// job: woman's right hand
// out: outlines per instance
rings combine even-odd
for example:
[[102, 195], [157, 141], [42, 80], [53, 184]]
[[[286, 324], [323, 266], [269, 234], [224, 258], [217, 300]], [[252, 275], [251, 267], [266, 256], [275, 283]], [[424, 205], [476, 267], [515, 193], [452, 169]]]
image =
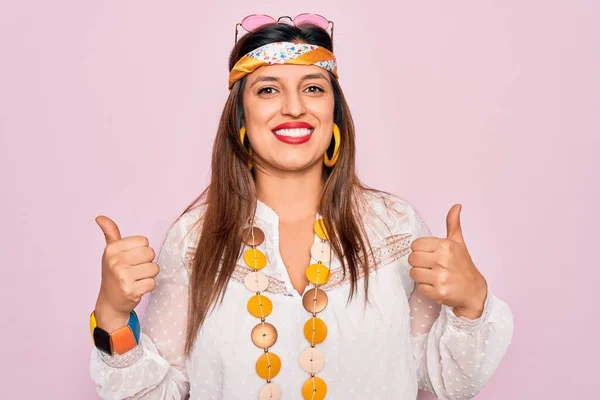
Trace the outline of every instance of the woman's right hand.
[[95, 313], [96, 320], [99, 327], [110, 333], [126, 325], [131, 311], [137, 306], [144, 294], [152, 291], [155, 287], [155, 278], [159, 271], [158, 263], [151, 262], [155, 259], [155, 252], [149, 245], [148, 238], [143, 236], [133, 236], [122, 239], [118, 226], [110, 218], [103, 216], [98, 216], [95, 220], [105, 235], [106, 245], [102, 258], [102, 278], [100, 290], [96, 304]]

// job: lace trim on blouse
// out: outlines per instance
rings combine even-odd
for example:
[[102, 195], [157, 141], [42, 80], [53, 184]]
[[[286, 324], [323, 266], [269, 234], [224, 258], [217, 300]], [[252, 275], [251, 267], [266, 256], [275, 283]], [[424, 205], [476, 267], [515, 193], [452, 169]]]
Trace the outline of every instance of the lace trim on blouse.
[[452, 310], [452, 308], [447, 306], [443, 306], [450, 324], [456, 329], [460, 331], [473, 333], [481, 329], [484, 323], [489, 322], [489, 315], [492, 308], [493, 310], [493, 301], [492, 296], [488, 295], [484, 304], [484, 309], [482, 315], [478, 318], [474, 320], [469, 319], [465, 317], [457, 317]]
[[[388, 236], [380, 243], [372, 248], [372, 253], [368, 254], [369, 269], [369, 274], [388, 264], [393, 262], [409, 253], [412, 236], [412, 234], [408, 233]], [[321, 287], [325, 290], [330, 290], [350, 283], [350, 274], [345, 274], [341, 266], [331, 271], [330, 278], [328, 282]], [[288, 296], [293, 296], [287, 289], [284, 281], [269, 276], [269, 287], [264, 291], [273, 294], [282, 294]], [[246, 266], [241, 264], [237, 264], [231, 278], [232, 279], [243, 284], [245, 276], [252, 271]], [[361, 267], [358, 272], [358, 279], [364, 278], [365, 272]]]
[[115, 368], [126, 368], [132, 365], [138, 361], [144, 353], [143, 345], [139, 344], [137, 346], [121, 355], [117, 354], [111, 356], [103, 352], [98, 350], [98, 353], [103, 362], [105, 362], [109, 366]]

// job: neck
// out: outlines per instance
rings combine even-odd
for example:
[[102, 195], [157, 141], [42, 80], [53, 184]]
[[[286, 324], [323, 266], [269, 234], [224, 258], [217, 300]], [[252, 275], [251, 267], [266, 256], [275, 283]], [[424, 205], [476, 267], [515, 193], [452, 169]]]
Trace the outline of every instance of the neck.
[[279, 217], [280, 222], [285, 223], [295, 222], [309, 218], [315, 218], [321, 197], [324, 184], [322, 177], [322, 170], [323, 166], [319, 165], [302, 171], [284, 171], [278, 170], [256, 171], [256, 182], [257, 198], [275, 211]]

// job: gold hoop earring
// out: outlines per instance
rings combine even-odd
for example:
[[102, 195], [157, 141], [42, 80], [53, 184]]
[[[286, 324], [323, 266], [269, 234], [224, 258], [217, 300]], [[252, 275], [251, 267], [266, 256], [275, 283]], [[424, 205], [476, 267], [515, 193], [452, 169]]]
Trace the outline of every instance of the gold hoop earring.
[[[246, 129], [245, 126], [242, 126], [240, 130], [240, 139], [243, 147], [245, 148], [244, 142], [246, 133]], [[252, 169], [253, 165], [249, 160], [248, 164], [248, 168], [251, 169]], [[250, 156], [252, 156], [252, 149], [250, 146], [248, 150]]]
[[340, 142], [341, 140], [339, 127], [334, 122], [333, 127], [333, 136], [335, 144], [334, 145], [334, 150], [333, 155], [331, 159], [330, 160], [328, 156], [326, 151], [324, 157], [324, 164], [329, 167], [333, 167], [337, 162], [339, 158], [339, 152]]

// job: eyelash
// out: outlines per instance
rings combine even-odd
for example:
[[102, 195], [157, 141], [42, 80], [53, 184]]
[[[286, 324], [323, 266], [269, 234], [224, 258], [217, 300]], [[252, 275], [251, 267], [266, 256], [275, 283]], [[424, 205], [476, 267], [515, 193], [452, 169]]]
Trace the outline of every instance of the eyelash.
[[[316, 91], [310, 91], [310, 93], [314, 93], [323, 92], [325, 91], [321, 88], [315, 85], [312, 85], [307, 88], [308, 89], [314, 88], [318, 90]], [[262, 88], [256, 93], [261, 94], [265, 93], [266, 90], [270, 89], [271, 90], [276, 90], [272, 87], [266, 87]], [[267, 94], [274, 94], [272, 93], [266, 93]]]

